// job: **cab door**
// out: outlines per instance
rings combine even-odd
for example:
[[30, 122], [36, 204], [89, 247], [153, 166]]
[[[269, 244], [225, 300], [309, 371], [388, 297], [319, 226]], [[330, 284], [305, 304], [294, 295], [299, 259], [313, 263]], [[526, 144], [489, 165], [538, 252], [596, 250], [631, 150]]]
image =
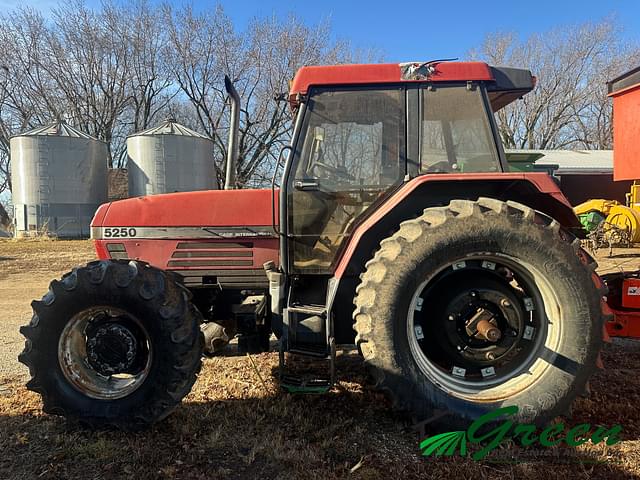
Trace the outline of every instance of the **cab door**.
[[370, 88], [312, 89], [304, 110], [301, 128], [296, 140], [292, 157], [285, 179], [286, 188], [281, 199], [285, 204], [287, 266], [290, 273], [328, 274], [332, 272], [341, 251], [357, 222], [385, 198], [386, 194], [402, 181], [406, 173], [406, 134], [406, 88], [399, 86]]

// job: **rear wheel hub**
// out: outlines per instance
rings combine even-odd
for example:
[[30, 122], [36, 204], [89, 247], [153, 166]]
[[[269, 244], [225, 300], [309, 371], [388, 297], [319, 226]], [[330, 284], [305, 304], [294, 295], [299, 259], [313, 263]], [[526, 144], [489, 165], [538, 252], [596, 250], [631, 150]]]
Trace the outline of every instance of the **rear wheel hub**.
[[450, 390], [464, 392], [502, 383], [522, 372], [543, 343], [546, 332], [542, 303], [538, 290], [526, 271], [510, 261], [492, 256], [478, 256], [455, 262], [418, 287], [410, 312], [409, 330], [411, 350], [420, 368]]
[[[441, 299], [435, 305], [436, 311], [445, 310], [448, 320], [443, 324], [447, 340], [436, 347], [425, 345], [426, 354], [437, 357], [449, 356], [451, 360], [459, 355], [461, 362], [460, 366], [487, 365], [497, 364], [517, 343], [518, 333], [523, 330], [523, 320], [524, 314], [518, 300], [508, 286], [475, 272], [470, 275], [472, 281], [478, 282], [479, 288], [468, 289], [464, 284], [459, 284], [458, 289], [452, 285], [446, 285], [446, 293], [439, 288], [429, 296], [430, 301], [434, 293]], [[435, 325], [429, 325], [428, 330], [435, 334], [437, 329]]]

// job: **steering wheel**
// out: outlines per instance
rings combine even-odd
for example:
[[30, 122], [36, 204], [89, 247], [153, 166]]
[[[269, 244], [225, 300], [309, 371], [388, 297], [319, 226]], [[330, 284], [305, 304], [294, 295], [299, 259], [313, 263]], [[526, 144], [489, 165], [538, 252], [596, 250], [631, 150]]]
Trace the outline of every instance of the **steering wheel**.
[[464, 160], [465, 171], [488, 172], [495, 172], [499, 170], [499, 164], [498, 159], [488, 154], [480, 154], [468, 158]]
[[446, 161], [440, 161], [435, 163], [431, 165], [426, 169], [426, 173], [449, 173], [453, 171], [449, 162], [445, 160]]
[[316, 178], [324, 179], [323, 178], [331, 179], [331, 177], [336, 177], [339, 179], [349, 182], [355, 181], [355, 177], [350, 174], [343, 168], [338, 168], [328, 165], [323, 162], [319, 161], [315, 161], [309, 170]]

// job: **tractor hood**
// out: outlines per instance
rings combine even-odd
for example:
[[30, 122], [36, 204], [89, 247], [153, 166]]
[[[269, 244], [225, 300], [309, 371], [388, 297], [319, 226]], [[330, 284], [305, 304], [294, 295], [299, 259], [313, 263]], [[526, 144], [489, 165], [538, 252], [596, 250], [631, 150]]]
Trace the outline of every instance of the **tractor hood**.
[[278, 220], [277, 203], [272, 207], [272, 190], [210, 190], [204, 191], [172, 193], [126, 199], [105, 204], [98, 208], [91, 225], [92, 239], [101, 239], [125, 237], [164, 239], [195, 238], [275, 237], [272, 222]]

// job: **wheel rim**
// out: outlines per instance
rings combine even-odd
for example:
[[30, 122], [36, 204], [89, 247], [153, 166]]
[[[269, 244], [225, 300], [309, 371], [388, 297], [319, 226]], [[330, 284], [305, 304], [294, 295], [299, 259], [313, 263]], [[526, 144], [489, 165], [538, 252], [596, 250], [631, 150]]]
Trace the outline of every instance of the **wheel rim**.
[[500, 253], [476, 253], [458, 259], [447, 264], [420, 284], [413, 295], [408, 314], [407, 331], [411, 353], [421, 372], [450, 395], [473, 401], [498, 401], [510, 397], [534, 384], [549, 366], [539, 355], [546, 349], [556, 352], [560, 337], [562, 308], [548, 279], [527, 262]]
[[147, 331], [138, 319], [122, 309], [110, 307], [94, 307], [75, 314], [64, 327], [58, 343], [58, 361], [65, 378], [78, 390], [89, 397], [104, 400], [112, 400], [125, 397], [139, 388], [149, 375], [152, 359], [151, 342]]

